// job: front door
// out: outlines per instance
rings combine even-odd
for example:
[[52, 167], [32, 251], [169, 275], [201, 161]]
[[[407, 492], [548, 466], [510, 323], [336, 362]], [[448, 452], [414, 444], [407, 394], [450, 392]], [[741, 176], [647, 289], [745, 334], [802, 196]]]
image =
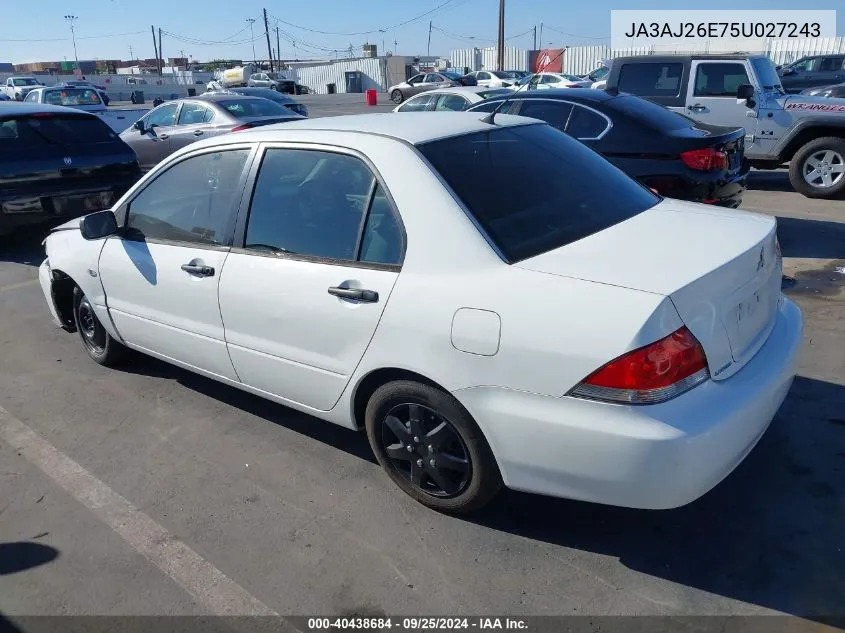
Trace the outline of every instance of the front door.
[[143, 133], [134, 127], [130, 127], [123, 137], [130, 145], [137, 155], [141, 167], [144, 171], [148, 171], [171, 153], [170, 134], [175, 126], [178, 107], [178, 103], [166, 103], [153, 110], [142, 119], [144, 127]]
[[172, 128], [170, 133], [171, 153], [198, 140], [212, 136], [217, 132], [211, 124], [215, 114], [213, 109], [205, 104], [187, 101], [183, 103], [178, 116], [177, 125]]
[[244, 185], [244, 171], [252, 150], [245, 147], [203, 153], [191, 156], [170, 167], [137, 193], [118, 214], [123, 227], [119, 236], [107, 240], [100, 257], [99, 272], [106, 294], [109, 313], [120, 334], [131, 346], [225, 378], [237, 380], [226, 350], [217, 294], [220, 275], [230, 248], [236, 210]]
[[243, 384], [317, 410], [329, 410], [335, 405], [371, 341], [396, 280], [403, 256], [403, 237], [394, 211], [383, 188], [367, 165], [354, 154], [283, 147], [268, 147], [258, 173], [245, 228], [227, 260], [220, 282], [219, 297], [229, 354]]
[[[760, 154], [759, 139], [755, 136], [757, 128], [761, 87], [755, 84], [749, 77], [744, 64], [739, 61], [720, 61], [694, 60], [692, 64], [685, 109], [680, 111], [690, 117], [708, 124], [732, 127], [742, 127], [746, 129], [745, 152], [751, 154]], [[754, 86], [756, 93], [754, 108], [750, 108], [736, 97], [738, 86], [749, 83]]]

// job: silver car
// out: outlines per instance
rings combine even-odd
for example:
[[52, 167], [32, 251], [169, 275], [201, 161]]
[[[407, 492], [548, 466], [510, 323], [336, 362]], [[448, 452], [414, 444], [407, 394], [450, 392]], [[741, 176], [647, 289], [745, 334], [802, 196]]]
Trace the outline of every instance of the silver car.
[[412, 77], [408, 80], [392, 86], [388, 89], [388, 93], [391, 99], [394, 103], [399, 104], [409, 97], [424, 91], [435, 89], [461, 85], [459, 80], [451, 78], [443, 73], [433, 72], [431, 73], [421, 73]]
[[169, 101], [153, 109], [119, 136], [135, 151], [142, 170], [147, 171], [171, 153], [200, 139], [259, 126], [304, 118], [282, 105], [264, 98], [243, 96], [235, 94], [210, 94], [195, 97]]

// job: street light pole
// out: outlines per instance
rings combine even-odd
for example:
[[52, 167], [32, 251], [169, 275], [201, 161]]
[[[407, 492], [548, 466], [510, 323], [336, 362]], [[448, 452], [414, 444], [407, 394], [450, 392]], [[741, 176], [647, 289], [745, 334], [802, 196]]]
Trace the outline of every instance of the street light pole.
[[256, 20], [252, 18], [248, 18], [245, 20], [249, 23], [250, 27], [251, 41], [252, 45], [253, 59], [252, 61], [255, 62], [256, 58], [253, 31], [253, 25]]
[[77, 49], [75, 41], [75, 34], [74, 23], [78, 18], [78, 16], [72, 15], [65, 15], [64, 18], [69, 23], [72, 36], [73, 45], [74, 51], [74, 56], [76, 64], [77, 70], [81, 77], [81, 69], [78, 58]]

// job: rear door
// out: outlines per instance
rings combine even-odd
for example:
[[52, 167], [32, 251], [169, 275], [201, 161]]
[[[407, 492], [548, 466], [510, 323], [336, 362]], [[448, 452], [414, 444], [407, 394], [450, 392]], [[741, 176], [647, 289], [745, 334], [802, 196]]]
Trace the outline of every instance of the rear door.
[[184, 102], [179, 112], [176, 126], [171, 128], [170, 137], [170, 151], [173, 152], [200, 139], [213, 136], [221, 132], [214, 127], [215, 112], [210, 106], [197, 102]]
[[371, 340], [401, 268], [404, 251], [404, 238], [400, 223], [386, 188], [363, 158], [354, 152], [287, 145], [268, 146], [257, 174], [249, 208], [241, 210], [238, 225], [242, 226], [220, 280], [219, 299], [229, 353], [241, 381], [248, 386], [318, 410], [329, 410], [335, 405]]
[[818, 67], [818, 77], [813, 78], [819, 82], [814, 85], [835, 84], [845, 80], [845, 72], [843, 72], [843, 66], [845, 63], [845, 55], [829, 55], [820, 59]]

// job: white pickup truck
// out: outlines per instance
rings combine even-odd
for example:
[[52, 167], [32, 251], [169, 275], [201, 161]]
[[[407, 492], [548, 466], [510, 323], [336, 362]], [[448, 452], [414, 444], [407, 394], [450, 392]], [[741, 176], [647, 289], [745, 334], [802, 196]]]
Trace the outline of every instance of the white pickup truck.
[[56, 86], [52, 87], [38, 86], [28, 92], [23, 102], [63, 106], [83, 110], [100, 116], [109, 126], [113, 130], [119, 134], [130, 127], [148, 111], [149, 107], [142, 107], [110, 108], [105, 105], [98, 90], [92, 87], [74, 86]]
[[21, 101], [26, 97], [29, 92], [36, 88], [43, 86], [35, 77], [27, 76], [20, 76], [16, 77], [8, 77], [2, 88], [2, 92], [12, 100]]

